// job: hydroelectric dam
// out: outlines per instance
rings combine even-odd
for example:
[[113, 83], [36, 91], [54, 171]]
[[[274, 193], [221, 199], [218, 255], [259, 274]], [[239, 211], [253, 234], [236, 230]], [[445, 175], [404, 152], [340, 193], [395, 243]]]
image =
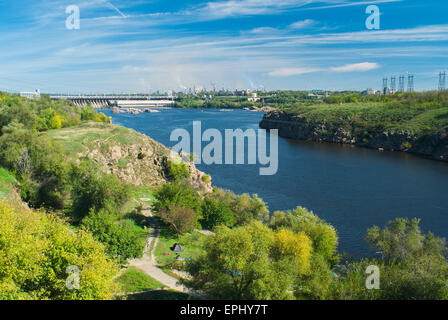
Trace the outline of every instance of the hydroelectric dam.
[[97, 109], [107, 107], [130, 108], [155, 108], [170, 107], [174, 105], [175, 97], [173, 96], [166, 96], [158, 97], [146, 95], [105, 95], [50, 95], [51, 100], [67, 100], [71, 101], [78, 106], [84, 106], [91, 105], [92, 107]]

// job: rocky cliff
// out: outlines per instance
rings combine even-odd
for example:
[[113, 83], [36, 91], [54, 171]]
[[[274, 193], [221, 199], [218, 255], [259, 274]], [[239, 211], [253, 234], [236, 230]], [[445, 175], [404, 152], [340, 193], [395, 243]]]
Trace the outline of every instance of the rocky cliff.
[[[154, 186], [163, 184], [167, 182], [167, 163], [170, 156], [170, 150], [161, 144], [148, 137], [133, 130], [120, 126], [108, 124], [85, 123], [75, 127], [52, 131], [50, 136], [67, 147], [67, 156], [78, 162], [85, 156], [97, 163], [104, 172], [117, 176], [121, 181], [138, 186], [143, 185]], [[206, 174], [198, 170], [192, 162], [189, 166], [191, 183], [198, 190], [209, 193], [212, 189], [210, 178], [204, 178]]]
[[[448, 129], [443, 129], [439, 132], [423, 134], [418, 134], [407, 131], [396, 131], [392, 130], [380, 131], [376, 131], [369, 128], [368, 131], [363, 131], [362, 128], [349, 128], [337, 124], [324, 121], [319, 122], [315, 122], [305, 117], [297, 116], [277, 111], [266, 113], [259, 125], [264, 129], [278, 129], [280, 136], [293, 139], [322, 142], [349, 144], [381, 150], [409, 152], [440, 161], [448, 161]], [[364, 132], [361, 134], [356, 134], [353, 132]]]

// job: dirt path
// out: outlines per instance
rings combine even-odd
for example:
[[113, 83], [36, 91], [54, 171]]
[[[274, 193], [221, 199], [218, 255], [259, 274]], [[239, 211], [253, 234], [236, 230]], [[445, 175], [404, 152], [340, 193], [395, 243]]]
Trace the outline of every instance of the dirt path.
[[150, 276], [164, 285], [171, 289], [185, 293], [190, 293], [186, 287], [177, 284], [178, 281], [179, 280], [163, 272], [157, 265], [155, 255], [155, 251], [157, 247], [159, 239], [160, 233], [159, 224], [157, 220], [152, 217], [151, 212], [147, 210], [143, 214], [148, 217], [148, 219], [150, 226], [150, 230], [148, 234], [147, 244], [142, 258], [129, 260], [129, 266], [133, 266], [138, 268], [143, 271]]

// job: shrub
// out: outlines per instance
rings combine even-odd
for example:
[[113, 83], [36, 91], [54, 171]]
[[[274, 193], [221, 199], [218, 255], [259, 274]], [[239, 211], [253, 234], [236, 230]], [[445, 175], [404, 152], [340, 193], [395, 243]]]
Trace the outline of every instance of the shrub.
[[209, 184], [211, 182], [211, 178], [210, 175], [206, 175], [208, 174], [204, 175], [203, 174], [202, 178], [201, 178], [204, 183]]
[[171, 228], [175, 231], [178, 236], [181, 234], [192, 231], [195, 228], [197, 220], [197, 213], [191, 209], [182, 207], [175, 206], [171, 206], [170, 208], [162, 210], [159, 214], [162, 219], [165, 223], [169, 224]]
[[155, 211], [159, 213], [163, 210], [169, 209], [173, 206], [188, 208], [193, 210], [200, 215], [197, 217], [201, 219], [201, 210], [202, 200], [196, 192], [192, 187], [192, 186], [186, 183], [173, 182], [168, 184], [163, 185], [155, 194], [155, 202], [153, 206]]
[[169, 179], [173, 181], [179, 181], [184, 179], [190, 177], [190, 173], [188, 165], [182, 162], [181, 162], [177, 164], [172, 161], [168, 161], [167, 166], [167, 174]]
[[[57, 300], [66, 299], [111, 299], [116, 289], [112, 278], [118, 271], [117, 265], [107, 257], [103, 246], [94, 240], [91, 234], [83, 230], [74, 232], [70, 230], [68, 225], [53, 216], [23, 208], [17, 203], [0, 201], [0, 299], [53, 299]], [[79, 290], [67, 290], [66, 285], [66, 280], [69, 276], [66, 272], [67, 267], [74, 265], [80, 269], [80, 285]]]
[[203, 203], [202, 207], [203, 221], [204, 226], [209, 229], [213, 229], [214, 227], [222, 224], [230, 227], [234, 225], [236, 221], [234, 214], [226, 204], [212, 199], [206, 199]]
[[79, 166], [73, 165], [71, 174], [72, 180], [73, 214], [76, 219], [81, 219], [89, 213], [92, 209], [96, 212], [102, 209], [107, 209], [113, 212], [119, 212], [123, 206], [130, 198], [130, 187], [121, 183], [119, 179], [112, 175], [105, 174], [89, 161], [82, 161]]
[[127, 220], [117, 223], [115, 223], [112, 215], [104, 209], [96, 213], [92, 209], [88, 216], [83, 219], [82, 225], [92, 233], [96, 239], [106, 245], [108, 254], [113, 257], [119, 257], [120, 261], [123, 262], [127, 259], [141, 257], [142, 255], [145, 244], [143, 240], [134, 231], [135, 225], [131, 220]]

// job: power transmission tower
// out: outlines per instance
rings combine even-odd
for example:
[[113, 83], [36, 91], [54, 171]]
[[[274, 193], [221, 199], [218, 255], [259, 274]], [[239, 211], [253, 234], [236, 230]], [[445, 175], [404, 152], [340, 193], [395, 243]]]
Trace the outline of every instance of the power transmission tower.
[[394, 76], [391, 77], [390, 87], [391, 93], [395, 93], [396, 91], [396, 77]]
[[407, 91], [409, 92], [413, 92], [414, 90], [414, 75], [408, 74], [408, 82]]
[[399, 86], [398, 91], [400, 92], [404, 92], [404, 86], [405, 80], [405, 76], [401, 75], [400, 77], [399, 75]]
[[439, 75], [439, 91], [442, 91], [446, 89], [446, 72], [440, 72]]
[[388, 92], [388, 78], [383, 78], [383, 93], [385, 96]]

